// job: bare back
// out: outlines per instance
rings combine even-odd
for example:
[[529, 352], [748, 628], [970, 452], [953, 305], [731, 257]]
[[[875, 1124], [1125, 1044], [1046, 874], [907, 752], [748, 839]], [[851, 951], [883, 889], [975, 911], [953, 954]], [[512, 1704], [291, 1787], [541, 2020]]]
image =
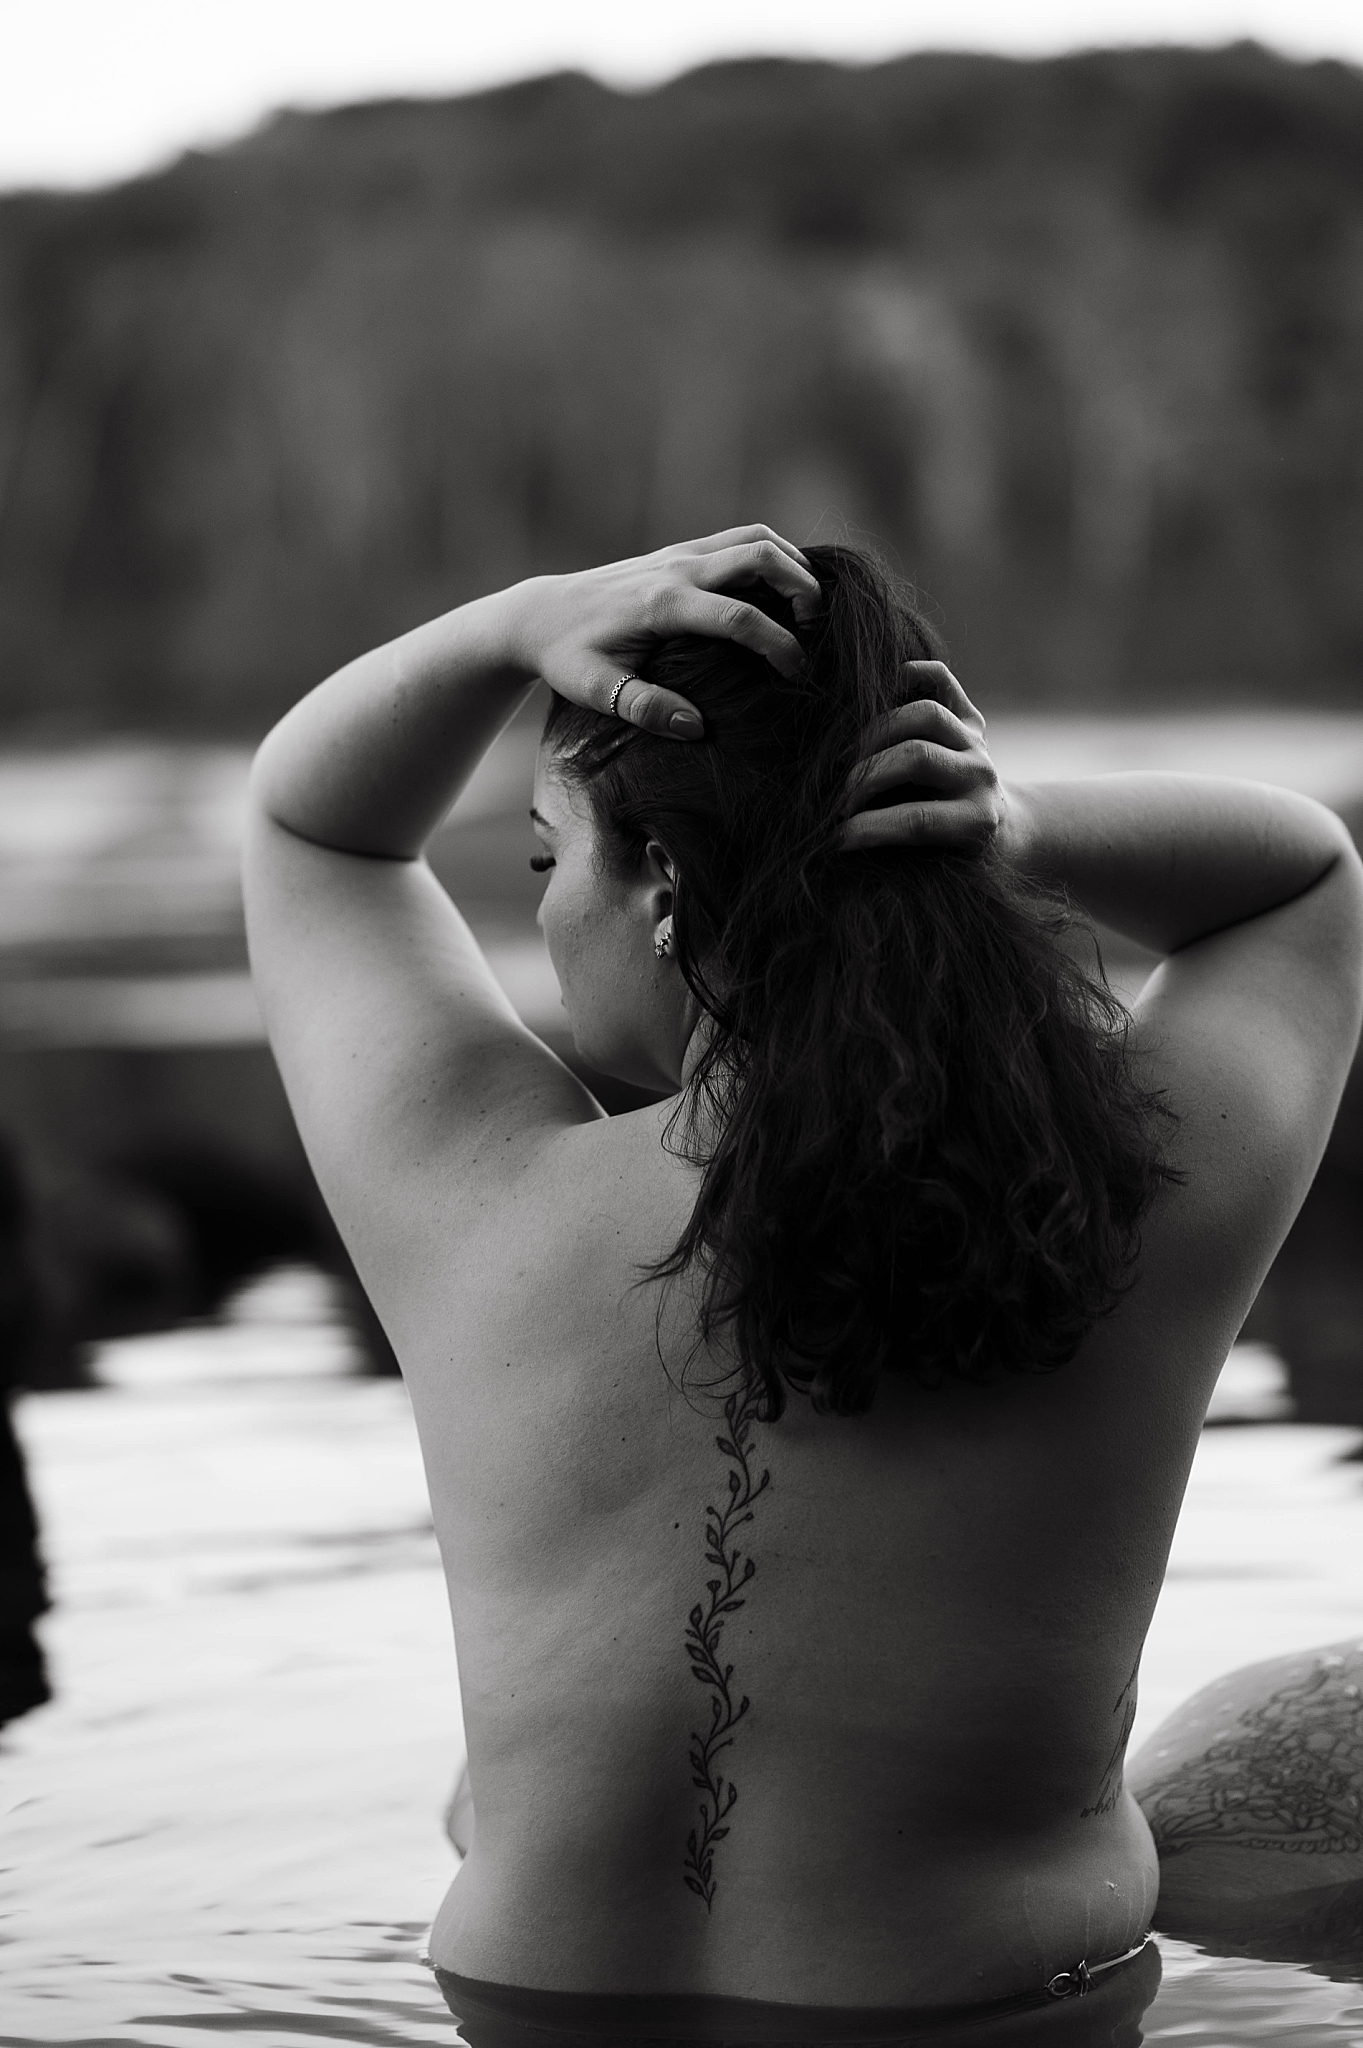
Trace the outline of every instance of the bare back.
[[729, 1361], [689, 1354], [692, 1306], [683, 1289], [663, 1305], [661, 1362], [654, 1340], [659, 1290], [638, 1277], [683, 1224], [695, 1191], [691, 1169], [661, 1148], [658, 1111], [565, 1132], [515, 1203], [404, 1314], [399, 1342], [415, 1405], [450, 1583], [477, 1813], [477, 1844], [437, 1923], [433, 1954], [464, 1975], [553, 1988], [701, 1990], [806, 2003], [913, 2004], [999, 1995], [1088, 1955], [1118, 1953], [1145, 1929], [1154, 1898], [1154, 1851], [1120, 1773], [1135, 1703], [1134, 1679], [1206, 1398], [1240, 1317], [1231, 1298], [1190, 1317], [1179, 1280], [1197, 1196], [1175, 1193], [1149, 1231], [1142, 1283], [1063, 1374], [931, 1392], [887, 1381], [865, 1418], [818, 1417], [797, 1397], [778, 1425], [756, 1423], [725, 1382]]
[[[1062, 1372], [931, 1391], [886, 1380], [866, 1417], [816, 1416], [798, 1396], [775, 1426], [732, 1406], [731, 1360], [691, 1353], [695, 1302], [682, 1284], [666, 1297], [640, 1275], [675, 1239], [695, 1199], [695, 1171], [662, 1143], [667, 1108], [564, 1124], [472, 1208], [462, 1159], [416, 1212], [404, 1191], [398, 1233], [366, 1197], [367, 1272], [409, 1378], [450, 1586], [477, 1816], [476, 1845], [435, 1924], [433, 1956], [459, 1974], [542, 1988], [716, 1992], [808, 2004], [916, 2004], [1004, 1994], [1088, 1956], [1119, 1953], [1147, 1927], [1157, 1887], [1154, 1848], [1121, 1776], [1139, 1663], [1206, 1403], [1222, 1362], [1313, 1171], [1343, 1075], [1338, 1055], [1266, 1070], [1292, 1019], [1273, 1010], [1275, 944], [1282, 1006], [1323, 1014], [1318, 992], [1292, 988], [1291, 950], [1312, 941], [1299, 905], [1161, 967], [1139, 1005], [1138, 1056], [1177, 1116], [1170, 1156], [1185, 1176], [1147, 1219], [1136, 1285]], [[1251, 1025], [1234, 1029], [1238, 978]]]

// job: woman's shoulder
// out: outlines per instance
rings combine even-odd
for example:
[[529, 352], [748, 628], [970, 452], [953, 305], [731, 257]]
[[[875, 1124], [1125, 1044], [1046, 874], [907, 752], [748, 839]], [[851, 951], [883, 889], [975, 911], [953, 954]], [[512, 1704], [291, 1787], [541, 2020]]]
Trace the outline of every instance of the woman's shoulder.
[[[668, 1252], [694, 1203], [696, 1170], [666, 1141], [666, 1109], [653, 1105], [618, 1116], [497, 1128], [489, 1118], [481, 1150], [489, 1155], [486, 1173], [478, 1156], [437, 1163], [376, 1200], [373, 1191], [356, 1223], [355, 1259], [381, 1315], [407, 1328], [457, 1313], [461, 1324], [487, 1327], [530, 1316], [544, 1332], [587, 1316], [612, 1314], [651, 1264]], [[401, 1357], [402, 1339], [389, 1325]]]

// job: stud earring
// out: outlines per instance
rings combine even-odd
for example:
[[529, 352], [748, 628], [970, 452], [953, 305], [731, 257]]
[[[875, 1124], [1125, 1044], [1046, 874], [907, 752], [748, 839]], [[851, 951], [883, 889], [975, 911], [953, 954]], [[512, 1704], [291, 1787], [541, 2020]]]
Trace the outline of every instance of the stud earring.
[[672, 937], [672, 929], [670, 920], [655, 939], [654, 943], [655, 953], [660, 961], [669, 955]]

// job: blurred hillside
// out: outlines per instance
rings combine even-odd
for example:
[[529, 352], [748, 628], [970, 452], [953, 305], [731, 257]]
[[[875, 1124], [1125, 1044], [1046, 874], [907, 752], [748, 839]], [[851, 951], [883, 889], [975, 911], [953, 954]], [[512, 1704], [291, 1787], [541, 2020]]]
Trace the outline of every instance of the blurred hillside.
[[483, 588], [760, 515], [798, 537], [874, 534], [918, 583], [986, 704], [1359, 701], [1363, 659], [1363, 74], [1338, 65], [1294, 66], [1247, 44], [1218, 53], [1136, 50], [1036, 63], [932, 55], [863, 70], [773, 61], [714, 67], [637, 97], [568, 74], [459, 101], [379, 104], [278, 119], [239, 145], [94, 196], [16, 195], [0, 203], [0, 717], [11, 733], [139, 727], [248, 734], [349, 653]]

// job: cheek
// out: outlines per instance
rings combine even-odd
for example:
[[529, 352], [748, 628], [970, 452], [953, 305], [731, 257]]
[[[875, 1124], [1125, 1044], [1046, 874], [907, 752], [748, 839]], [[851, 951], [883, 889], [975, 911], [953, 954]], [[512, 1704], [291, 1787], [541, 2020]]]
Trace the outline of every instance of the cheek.
[[570, 949], [567, 936], [571, 928], [571, 922], [566, 913], [565, 901], [556, 873], [551, 878], [542, 897], [537, 919], [552, 963], [561, 985], [566, 991], [566, 969]]
[[540, 925], [565, 997], [571, 984], [582, 984], [593, 960], [601, 949], [603, 920], [596, 890], [590, 885], [592, 880], [563, 865], [554, 870], [541, 904]]
[[632, 1028], [641, 995], [631, 923], [593, 869], [581, 876], [568, 867], [556, 869], [541, 904], [540, 925], [570, 1021], [579, 1037], [584, 1033], [599, 1052]]

